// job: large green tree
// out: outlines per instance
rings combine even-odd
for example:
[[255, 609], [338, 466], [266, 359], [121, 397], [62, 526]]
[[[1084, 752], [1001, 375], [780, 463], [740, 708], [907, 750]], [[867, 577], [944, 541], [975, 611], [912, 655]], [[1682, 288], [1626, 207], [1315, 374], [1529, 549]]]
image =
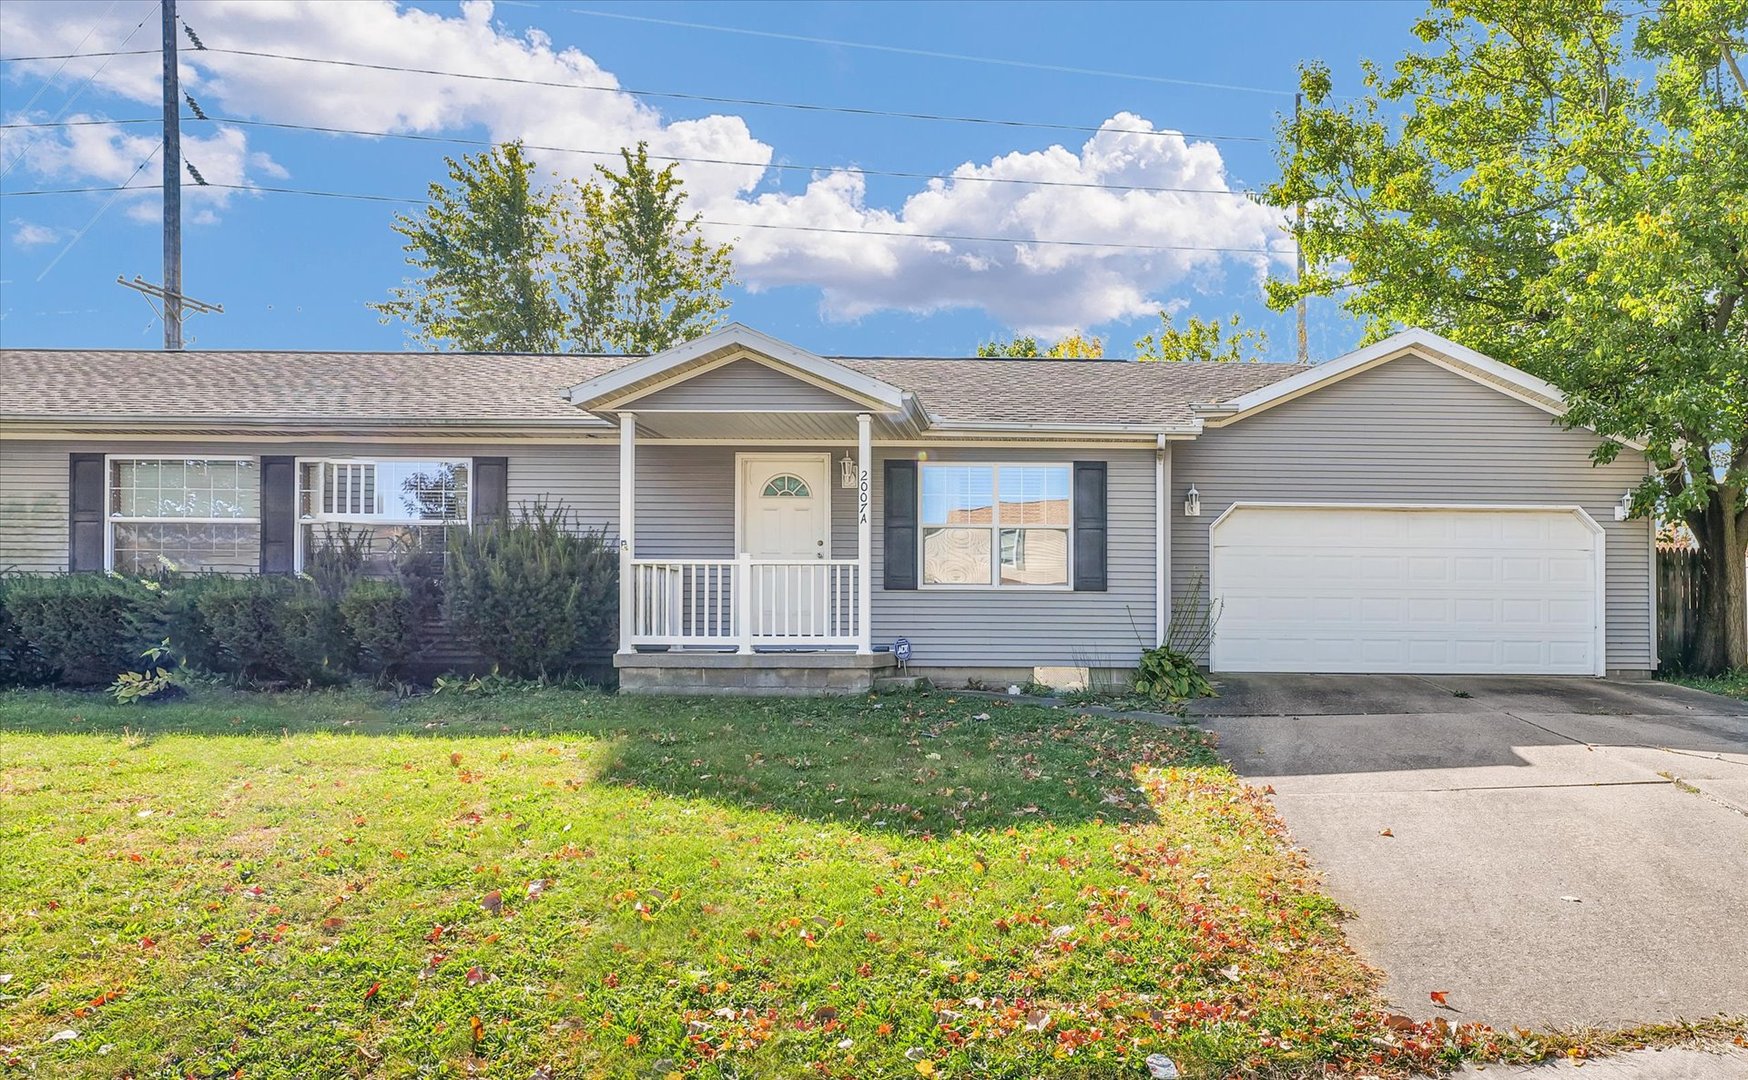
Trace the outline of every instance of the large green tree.
[[448, 183], [432, 182], [423, 214], [397, 216], [394, 229], [404, 237], [408, 263], [424, 275], [393, 290], [388, 301], [369, 305], [384, 315], [407, 323], [411, 339], [427, 347], [500, 352], [553, 352], [564, 346], [568, 321], [552, 274], [558, 250], [558, 199], [556, 193], [537, 189], [532, 180], [535, 165], [523, 153], [520, 144], [507, 144], [460, 160], [448, 159]]
[[[1308, 107], [1281, 131], [1283, 179], [1269, 190], [1271, 203], [1307, 208], [1298, 236], [1309, 269], [1301, 282], [1271, 282], [1271, 302], [1284, 309], [1303, 295], [1334, 295], [1378, 337], [1400, 324], [1424, 326], [1520, 366], [1562, 388], [1568, 400], [1567, 423], [1647, 445], [1652, 469], [1635, 496], [1635, 513], [1679, 517], [1689, 525], [1701, 550], [1700, 594], [1705, 628], [1691, 663], [1707, 672], [1748, 665], [1748, 583], [1748, 211], [1748, 87], [1738, 57], [1748, 36], [1748, 0], [1667, 0], [1649, 5], [1601, 0], [1461, 0], [1433, 7], [1413, 28], [1422, 44], [1388, 68], [1366, 65], [1362, 95], [1336, 96], [1328, 69], [1313, 64], [1302, 73]], [[1594, 456], [1603, 462], [1623, 451], [1619, 441], [1604, 441]]]
[[425, 346], [473, 351], [530, 352], [655, 352], [718, 327], [729, 304], [722, 291], [733, 282], [730, 244], [712, 244], [702, 236], [698, 216], [684, 214], [686, 192], [673, 164], [655, 170], [644, 144], [622, 152], [623, 170], [598, 165], [589, 181], [563, 181], [544, 189], [535, 182], [535, 163], [514, 142], [448, 162], [448, 183], [432, 183], [425, 211], [397, 217], [394, 229], [404, 237], [409, 265], [422, 272], [372, 308], [407, 324], [411, 338]]

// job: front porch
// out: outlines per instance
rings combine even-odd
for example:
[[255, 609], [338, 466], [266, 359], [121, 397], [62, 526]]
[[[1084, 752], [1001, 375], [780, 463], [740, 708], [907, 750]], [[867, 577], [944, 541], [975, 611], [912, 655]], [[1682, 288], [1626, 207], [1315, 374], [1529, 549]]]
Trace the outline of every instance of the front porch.
[[895, 666], [891, 654], [874, 652], [870, 614], [873, 572], [873, 439], [910, 435], [918, 422], [908, 396], [876, 380], [804, 357], [786, 357], [778, 343], [752, 353], [739, 340], [651, 357], [573, 392], [573, 399], [618, 426], [621, 607], [616, 665], [623, 690], [634, 693], [844, 693], [868, 690], [875, 675]]
[[[651, 442], [649, 466], [639, 471], [640, 417], [620, 411], [620, 516], [621, 602], [618, 656], [731, 652], [744, 658], [765, 653], [829, 652], [871, 656], [871, 419], [866, 413], [854, 416], [855, 447], [825, 443], [805, 449], [727, 443], [675, 445], [670, 439]], [[853, 513], [854, 557], [842, 557], [847, 520]]]

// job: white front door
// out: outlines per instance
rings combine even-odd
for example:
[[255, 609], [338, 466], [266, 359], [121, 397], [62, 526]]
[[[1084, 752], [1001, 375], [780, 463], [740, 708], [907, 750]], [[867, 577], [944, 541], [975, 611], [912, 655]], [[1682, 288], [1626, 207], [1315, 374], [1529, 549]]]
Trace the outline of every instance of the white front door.
[[756, 562], [750, 587], [754, 596], [754, 637], [800, 637], [820, 632], [814, 628], [826, 609], [830, 536], [829, 456], [822, 454], [749, 454], [740, 456], [739, 550]]

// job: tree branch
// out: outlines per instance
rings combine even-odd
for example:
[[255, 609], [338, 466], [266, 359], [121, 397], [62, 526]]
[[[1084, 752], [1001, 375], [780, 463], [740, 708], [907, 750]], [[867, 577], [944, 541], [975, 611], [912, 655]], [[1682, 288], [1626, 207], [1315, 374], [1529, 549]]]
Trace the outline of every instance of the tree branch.
[[1722, 57], [1730, 70], [1739, 88], [1744, 95], [1748, 97], [1748, 79], [1739, 65], [1731, 48], [1730, 40], [1725, 36], [1721, 35], [1715, 40], [1721, 51]]

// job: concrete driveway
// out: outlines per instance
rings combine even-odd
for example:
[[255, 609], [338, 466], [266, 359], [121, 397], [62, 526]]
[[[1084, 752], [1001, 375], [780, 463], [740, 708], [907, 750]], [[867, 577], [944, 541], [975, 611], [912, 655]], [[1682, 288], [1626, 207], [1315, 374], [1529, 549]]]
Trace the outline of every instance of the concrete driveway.
[[[1269, 785], [1293, 836], [1324, 873], [1330, 894], [1352, 912], [1349, 940], [1386, 975], [1385, 994], [1404, 1012], [1508, 1027], [1626, 1026], [1678, 1018], [1748, 1014], [1748, 704], [1660, 683], [1541, 678], [1248, 675], [1220, 677], [1221, 695], [1194, 708], [1198, 722], [1219, 735], [1222, 752], [1252, 783]], [[1432, 991], [1447, 991], [1449, 1010], [1435, 1010]]]

